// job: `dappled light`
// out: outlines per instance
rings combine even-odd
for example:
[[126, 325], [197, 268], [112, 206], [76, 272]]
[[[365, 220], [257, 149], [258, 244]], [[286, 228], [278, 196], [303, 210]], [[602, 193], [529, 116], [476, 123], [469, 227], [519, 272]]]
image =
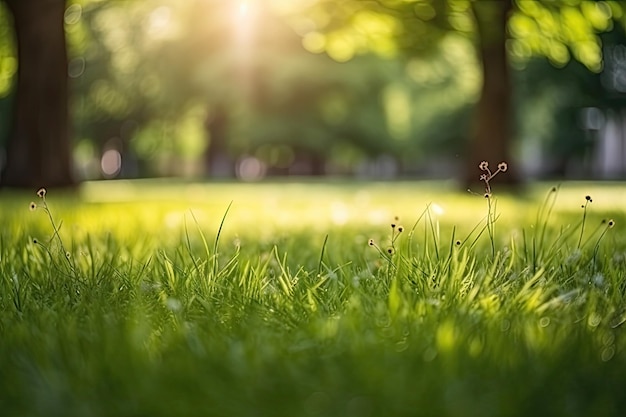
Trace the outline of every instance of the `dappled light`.
[[593, 34], [594, 30], [603, 31], [610, 29], [612, 24], [611, 19], [614, 13], [621, 14], [623, 10], [614, 2], [581, 2], [580, 7], [573, 6], [567, 6], [558, 11], [537, 2], [518, 1], [519, 8], [523, 12], [512, 17], [510, 23], [511, 32], [514, 37], [510, 50], [514, 58], [524, 60], [535, 54], [546, 55], [555, 66], [565, 66], [570, 60], [570, 53], [592, 71], [599, 72], [602, 68], [602, 45]]

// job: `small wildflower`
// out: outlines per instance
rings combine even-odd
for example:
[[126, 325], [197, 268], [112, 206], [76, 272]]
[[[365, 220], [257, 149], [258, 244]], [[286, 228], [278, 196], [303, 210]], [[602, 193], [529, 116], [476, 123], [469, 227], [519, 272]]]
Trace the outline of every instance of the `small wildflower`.
[[608, 222], [608, 227], [610, 228], [614, 227], [615, 223], [613, 219], [610, 219]]
[[394, 220], [397, 221], [399, 220], [399, 217], [398, 216], [394, 216]]
[[387, 250], [388, 254], [393, 255], [394, 253], [394, 249], [393, 247], [389, 247]]
[[369, 239], [368, 244], [370, 246], [374, 246], [374, 241], [373, 239]]
[[37, 196], [41, 198], [44, 198], [47, 192], [45, 188], [40, 188], [37, 192]]
[[508, 168], [508, 166], [506, 162], [502, 162], [498, 164], [498, 170], [502, 172], [506, 172]]
[[71, 258], [71, 254], [68, 252], [66, 252], [65, 256], [68, 260], [69, 259]]
[[404, 229], [403, 226], [398, 226], [398, 233], [402, 233]]
[[592, 202], [592, 200], [591, 196], [587, 195], [586, 197], [585, 195], [585, 199], [589, 202]]
[[484, 194], [484, 198], [488, 199], [489, 197], [490, 199], [491, 194], [488, 192], [487, 192]]
[[392, 229], [395, 229], [396, 225], [395, 223], [392, 223], [391, 226]]
[[553, 186], [551, 189], [551, 192], [556, 192], [557, 190], [557, 188]]
[[461, 241], [460, 240], [456, 240], [455, 244], [456, 246], [460, 246], [461, 245]]
[[482, 161], [479, 165], [479, 169], [484, 171], [488, 170], [488, 162], [486, 161]]
[[33, 240], [33, 244], [38, 244], [39, 243], [37, 239], [35, 237]]
[[36, 203], [32, 202], [31, 202], [29, 206], [30, 211], [34, 211], [37, 207]]
[[488, 181], [488, 176], [485, 174], [481, 174], [479, 178], [480, 181]]

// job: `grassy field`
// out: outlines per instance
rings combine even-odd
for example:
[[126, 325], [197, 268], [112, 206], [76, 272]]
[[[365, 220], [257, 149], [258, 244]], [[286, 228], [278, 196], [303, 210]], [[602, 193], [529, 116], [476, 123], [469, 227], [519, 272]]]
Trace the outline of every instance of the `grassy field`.
[[0, 193], [0, 409], [3, 416], [414, 416], [622, 416], [626, 409], [626, 334], [626, 234], [626, 187], [618, 183], [535, 184], [519, 197], [493, 190], [492, 196], [455, 192], [453, 183], [285, 182], [252, 184], [150, 181], [86, 183], [76, 195], [50, 191], [42, 198], [35, 193]]

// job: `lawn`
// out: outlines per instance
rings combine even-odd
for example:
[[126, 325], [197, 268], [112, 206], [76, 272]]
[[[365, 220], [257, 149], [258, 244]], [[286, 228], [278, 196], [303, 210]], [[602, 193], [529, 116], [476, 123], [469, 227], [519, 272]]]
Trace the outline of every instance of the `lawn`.
[[350, 182], [194, 183], [147, 180], [87, 183], [74, 195], [51, 190], [42, 198], [33, 193], [0, 193], [0, 408], [3, 416], [485, 416], [622, 416], [626, 408], [626, 335], [626, 234], [626, 188], [620, 183], [533, 184], [520, 196], [494, 190], [489, 199], [481, 191], [460, 193], [448, 182]]

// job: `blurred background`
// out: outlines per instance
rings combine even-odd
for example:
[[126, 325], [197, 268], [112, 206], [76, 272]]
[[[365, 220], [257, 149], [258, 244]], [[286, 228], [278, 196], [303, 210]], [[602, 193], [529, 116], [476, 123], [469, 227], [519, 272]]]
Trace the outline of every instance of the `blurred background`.
[[[457, 178], [464, 183], [479, 175], [477, 164], [484, 158], [494, 166], [503, 160], [509, 161], [511, 182], [535, 178], [626, 179], [626, 7], [619, 1], [317, 0], [0, 0], [0, 173], [0, 184], [11, 186], [67, 185], [85, 180], [147, 177], [236, 178], [250, 182], [273, 176], [337, 176], [372, 179], [415, 178]], [[54, 40], [61, 36], [65, 47]]]

